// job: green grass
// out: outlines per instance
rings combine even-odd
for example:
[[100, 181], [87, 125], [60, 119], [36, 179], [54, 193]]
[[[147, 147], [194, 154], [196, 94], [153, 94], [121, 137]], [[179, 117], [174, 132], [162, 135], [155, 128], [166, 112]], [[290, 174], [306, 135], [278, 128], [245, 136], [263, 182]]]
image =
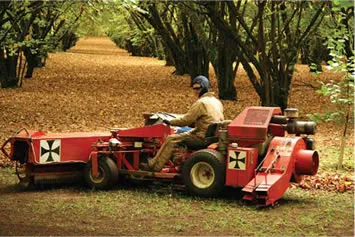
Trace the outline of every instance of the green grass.
[[[244, 203], [238, 190], [226, 189], [226, 193], [221, 198], [213, 199], [202, 199], [189, 196], [177, 188], [172, 188], [166, 184], [130, 185], [117, 186], [114, 190], [106, 191], [94, 191], [86, 189], [79, 185], [50, 185], [38, 190], [29, 190], [22, 186], [17, 185], [16, 177], [12, 174], [13, 170], [4, 169], [0, 171], [0, 194], [1, 198], [0, 207], [2, 211], [0, 215], [1, 235], [138, 235], [227, 235], [288, 236], [334, 236], [354, 235], [353, 193], [337, 193], [322, 191], [307, 191], [297, 188], [290, 188], [284, 196], [274, 207], [260, 208]], [[25, 226], [21, 223], [31, 223]]]
[[350, 147], [346, 147], [344, 152], [343, 165], [344, 169], [342, 170], [337, 170], [338, 161], [339, 155], [339, 151], [340, 153], [339, 147], [333, 146], [320, 146], [315, 149], [319, 152], [320, 158], [320, 169], [323, 170], [330, 172], [351, 173], [353, 173], [354, 169], [354, 148]]

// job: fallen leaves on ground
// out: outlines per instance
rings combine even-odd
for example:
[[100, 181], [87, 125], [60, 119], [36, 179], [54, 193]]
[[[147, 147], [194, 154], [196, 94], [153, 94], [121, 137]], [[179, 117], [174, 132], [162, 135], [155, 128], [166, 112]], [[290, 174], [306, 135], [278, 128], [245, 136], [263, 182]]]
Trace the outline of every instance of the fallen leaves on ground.
[[343, 193], [346, 192], [353, 193], [354, 191], [354, 178], [344, 174], [339, 174], [323, 172], [313, 176], [305, 176], [303, 180], [298, 184], [294, 184], [294, 186], [300, 187], [300, 188], [308, 190], [313, 189], [323, 190]]

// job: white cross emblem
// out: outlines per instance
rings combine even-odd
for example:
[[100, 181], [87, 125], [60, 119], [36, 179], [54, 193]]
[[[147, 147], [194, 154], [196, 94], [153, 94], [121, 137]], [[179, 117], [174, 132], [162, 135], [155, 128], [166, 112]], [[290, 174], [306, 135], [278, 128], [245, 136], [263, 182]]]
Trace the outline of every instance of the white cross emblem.
[[40, 143], [40, 163], [57, 162], [61, 161], [60, 160], [60, 140], [41, 140]]
[[228, 168], [232, 169], [245, 170], [246, 168], [246, 152], [242, 151], [229, 151], [229, 161]]

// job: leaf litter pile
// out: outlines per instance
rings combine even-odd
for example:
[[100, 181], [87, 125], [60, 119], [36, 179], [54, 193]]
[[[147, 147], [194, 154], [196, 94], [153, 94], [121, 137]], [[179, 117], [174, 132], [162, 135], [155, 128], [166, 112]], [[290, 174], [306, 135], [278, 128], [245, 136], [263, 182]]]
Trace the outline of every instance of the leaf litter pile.
[[[45, 67], [35, 70], [33, 79], [26, 79], [22, 88], [10, 89], [0, 89], [0, 144], [21, 128], [25, 127], [31, 130], [39, 130], [48, 132], [106, 131], [111, 127], [135, 127], [143, 125], [143, 113], [162, 111], [176, 113], [184, 113], [196, 99], [189, 87], [190, 79], [188, 75], [178, 76], [173, 74], [175, 68], [165, 66], [165, 61], [161, 61], [151, 58], [130, 56], [127, 52], [116, 47], [108, 38], [100, 37], [87, 37], [80, 40], [75, 47], [64, 53], [58, 53], [50, 54]], [[302, 119], [307, 119], [306, 114], [325, 111], [331, 109], [328, 98], [318, 95], [312, 87], [320, 87], [316, 80], [327, 82], [340, 76], [326, 70], [317, 78], [311, 75], [307, 65], [298, 65], [294, 77], [288, 106], [298, 108]], [[226, 119], [233, 119], [247, 106], [258, 106], [260, 102], [244, 70], [239, 68], [235, 81], [235, 85], [238, 91], [238, 101], [222, 101], [224, 106]], [[304, 181], [296, 186], [307, 189], [320, 189], [341, 192], [352, 192], [354, 188], [354, 181], [352, 176], [333, 173], [320, 172], [315, 177], [306, 177]], [[339, 146], [340, 131], [339, 127], [329, 124], [318, 125], [318, 130], [315, 138], [318, 144], [324, 146]], [[217, 82], [212, 67], [210, 71], [211, 90], [217, 94]], [[10, 162], [0, 154], [0, 167], [9, 166]], [[347, 147], [353, 147], [353, 135], [347, 141]]]
[[353, 178], [343, 174], [332, 174], [324, 172], [319, 172], [317, 175], [313, 176], [308, 176], [303, 179], [299, 184], [294, 184], [294, 186], [297, 186], [308, 190], [315, 189], [332, 191], [344, 193], [344, 192], [348, 192], [353, 193], [354, 191], [354, 182]]

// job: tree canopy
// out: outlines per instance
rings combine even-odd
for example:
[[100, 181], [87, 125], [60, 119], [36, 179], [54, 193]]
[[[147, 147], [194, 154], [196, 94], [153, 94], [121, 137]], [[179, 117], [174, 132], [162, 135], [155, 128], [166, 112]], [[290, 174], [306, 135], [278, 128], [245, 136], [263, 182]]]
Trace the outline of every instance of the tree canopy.
[[25, 71], [27, 65], [26, 77], [31, 77], [33, 68], [42, 65], [42, 60], [50, 51], [54, 51], [58, 49], [65, 50], [71, 47], [76, 39], [75, 33], [77, 23], [84, 10], [84, 3], [71, 1], [68, 2], [64, 1], [59, 2], [53, 1], [5, 1], [0, 3], [0, 37], [1, 41], [0, 50], [0, 80], [2, 88], [21, 86]]

